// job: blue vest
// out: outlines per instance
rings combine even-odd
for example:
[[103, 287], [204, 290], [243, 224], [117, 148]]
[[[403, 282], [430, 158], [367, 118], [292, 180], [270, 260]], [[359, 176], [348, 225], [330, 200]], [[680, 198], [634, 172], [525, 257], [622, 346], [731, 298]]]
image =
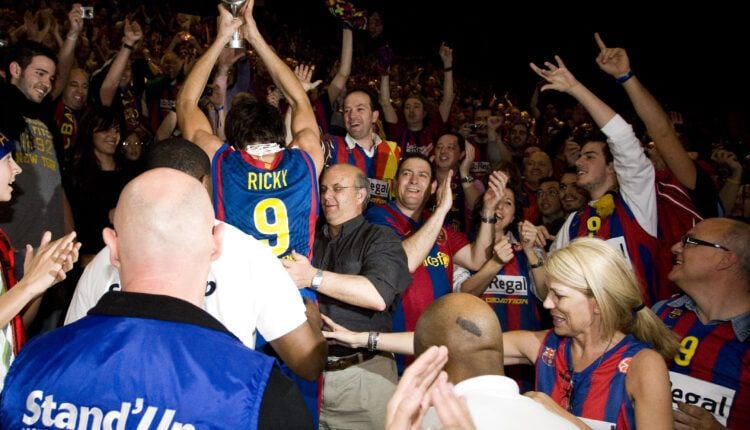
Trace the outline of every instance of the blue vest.
[[90, 316], [34, 340], [27, 345], [11, 367], [0, 402], [0, 428], [153, 429], [159, 428], [208, 429], [257, 429], [261, 403], [274, 360], [241, 345], [240, 341], [227, 333], [191, 324], [132, 317], [97, 315]]

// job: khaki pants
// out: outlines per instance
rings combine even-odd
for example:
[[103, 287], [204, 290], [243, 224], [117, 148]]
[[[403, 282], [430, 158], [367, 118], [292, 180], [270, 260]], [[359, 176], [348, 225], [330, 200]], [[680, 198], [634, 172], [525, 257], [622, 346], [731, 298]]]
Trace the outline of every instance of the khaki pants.
[[369, 429], [382, 430], [385, 425], [386, 406], [395, 389], [398, 382], [395, 360], [390, 356], [379, 355], [367, 361], [343, 370], [324, 372], [324, 380], [320, 418], [320, 429], [331, 430], [346, 430]]

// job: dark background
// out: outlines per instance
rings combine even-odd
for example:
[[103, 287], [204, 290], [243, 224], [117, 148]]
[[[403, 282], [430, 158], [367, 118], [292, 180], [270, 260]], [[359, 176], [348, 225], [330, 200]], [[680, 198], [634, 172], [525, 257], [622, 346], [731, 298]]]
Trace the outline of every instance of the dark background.
[[[436, 51], [443, 40], [454, 49], [454, 73], [457, 80], [474, 80], [486, 85], [488, 91], [510, 91], [521, 106], [527, 103], [538, 77], [528, 68], [529, 61], [540, 63], [559, 54], [577, 78], [619, 110], [628, 110], [627, 99], [609, 76], [600, 71], [593, 60], [598, 52], [592, 33], [599, 31], [607, 44], [627, 48], [634, 72], [665, 107], [679, 110], [713, 125], [717, 130], [736, 140], [748, 135], [748, 63], [750, 35], [750, 24], [738, 3], [704, 2], [690, 6], [678, 3], [622, 1], [590, 4], [575, 2], [545, 4], [537, 2], [444, 1], [408, 0], [354, 0], [355, 5], [370, 10], [378, 10], [384, 18], [386, 33], [397, 55], [425, 55], [436, 64], [441, 64]], [[297, 26], [301, 33], [323, 46], [340, 47], [340, 33], [323, 0], [264, 0], [257, 5], [282, 20]], [[215, 13], [215, 3], [202, 1], [199, 5], [208, 13]], [[355, 49], [368, 35], [358, 31], [355, 35]]]

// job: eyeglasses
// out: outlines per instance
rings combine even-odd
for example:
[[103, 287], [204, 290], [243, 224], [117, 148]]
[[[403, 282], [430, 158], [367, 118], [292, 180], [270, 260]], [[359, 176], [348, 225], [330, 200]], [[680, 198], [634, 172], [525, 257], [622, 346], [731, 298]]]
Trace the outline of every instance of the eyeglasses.
[[712, 247], [713, 248], [721, 249], [726, 251], [730, 251], [729, 249], [719, 244], [709, 242], [694, 238], [687, 235], [684, 235], [681, 240], [683, 247], [688, 245]]
[[[364, 187], [354, 186], [341, 186], [337, 184], [329, 188], [333, 191], [333, 192], [337, 194], [341, 192], [345, 189], [352, 188], [356, 189], [360, 189]], [[320, 188], [320, 194], [324, 194], [328, 191], [329, 187], [325, 185], [321, 185]]]

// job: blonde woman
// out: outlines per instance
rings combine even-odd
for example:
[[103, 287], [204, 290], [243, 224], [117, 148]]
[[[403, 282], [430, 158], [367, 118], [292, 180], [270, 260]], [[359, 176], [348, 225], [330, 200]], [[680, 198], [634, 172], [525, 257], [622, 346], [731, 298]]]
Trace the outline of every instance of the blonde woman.
[[549, 292], [543, 306], [551, 312], [554, 329], [536, 332], [524, 331], [509, 332], [504, 334], [505, 364], [530, 363], [536, 366], [538, 392], [530, 395], [549, 407], [567, 415], [572, 420], [595, 429], [602, 428], [633, 429], [638, 427], [652, 429], [672, 429], [671, 397], [668, 373], [664, 360], [673, 357], [678, 347], [676, 338], [643, 303], [633, 272], [621, 253], [599, 238], [579, 238], [552, 254], [547, 263]]

